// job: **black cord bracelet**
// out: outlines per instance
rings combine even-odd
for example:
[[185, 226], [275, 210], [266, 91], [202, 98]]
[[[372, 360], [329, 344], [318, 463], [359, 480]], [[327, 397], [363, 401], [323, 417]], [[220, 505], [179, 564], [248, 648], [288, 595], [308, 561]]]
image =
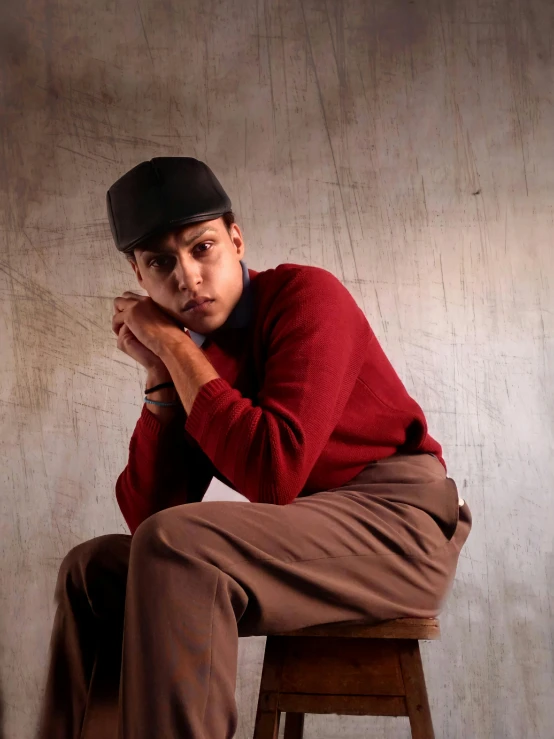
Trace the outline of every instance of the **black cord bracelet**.
[[144, 390], [145, 394], [146, 395], [152, 393], [163, 388], [171, 387], [175, 387], [174, 383], [171, 381], [167, 382], [165, 382]]

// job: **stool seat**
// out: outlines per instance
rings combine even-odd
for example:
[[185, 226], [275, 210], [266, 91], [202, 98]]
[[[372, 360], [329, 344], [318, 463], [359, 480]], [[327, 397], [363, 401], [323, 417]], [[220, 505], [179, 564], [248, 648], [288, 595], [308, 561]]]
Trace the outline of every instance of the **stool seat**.
[[281, 713], [286, 713], [285, 739], [299, 739], [303, 736], [304, 714], [318, 714], [404, 716], [409, 718], [413, 739], [434, 739], [432, 724], [419, 648], [419, 640], [434, 640], [440, 638], [440, 628], [438, 619], [403, 618], [371, 625], [355, 624], [326, 624], [284, 633], [271, 634], [267, 638], [254, 735], [254, 739], [277, 739]]
[[435, 618], [424, 619], [416, 618], [402, 618], [393, 620], [381, 622], [373, 625], [331, 624], [320, 625], [289, 632], [278, 632], [276, 636], [300, 636], [358, 638], [397, 639], [434, 640], [440, 639], [440, 621]]

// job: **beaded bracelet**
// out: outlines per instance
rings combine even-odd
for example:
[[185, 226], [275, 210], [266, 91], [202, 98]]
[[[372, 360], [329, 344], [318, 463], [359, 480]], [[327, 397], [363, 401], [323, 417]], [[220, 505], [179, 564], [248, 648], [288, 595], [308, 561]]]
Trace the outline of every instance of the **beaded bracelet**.
[[179, 405], [179, 403], [177, 402], [165, 402], [157, 401], [150, 399], [145, 396], [144, 398], [144, 402], [146, 403], [155, 405], [161, 407], [175, 407]]

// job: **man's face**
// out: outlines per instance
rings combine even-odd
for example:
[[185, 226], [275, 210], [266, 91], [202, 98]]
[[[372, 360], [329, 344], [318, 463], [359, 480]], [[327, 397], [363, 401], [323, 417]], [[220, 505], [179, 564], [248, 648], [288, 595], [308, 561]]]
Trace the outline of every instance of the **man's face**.
[[[139, 284], [155, 302], [185, 328], [204, 334], [209, 334], [223, 325], [240, 298], [243, 288], [242, 268], [240, 262], [243, 257], [245, 249], [240, 228], [232, 223], [229, 234], [222, 217], [214, 220], [191, 224], [156, 239], [155, 243], [134, 250], [136, 262], [131, 262]], [[185, 306], [190, 300], [208, 298], [212, 301], [200, 309], [186, 310]]]

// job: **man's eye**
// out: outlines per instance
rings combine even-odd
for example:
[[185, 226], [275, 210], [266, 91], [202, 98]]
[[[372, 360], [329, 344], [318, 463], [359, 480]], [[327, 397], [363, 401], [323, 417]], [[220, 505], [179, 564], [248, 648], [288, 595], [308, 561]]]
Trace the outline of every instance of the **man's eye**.
[[163, 267], [168, 265], [169, 259], [166, 257], [159, 257], [150, 261], [149, 266], [152, 267]]
[[208, 247], [208, 249], [203, 249], [201, 253], [204, 253], [209, 250], [209, 248], [213, 245], [209, 242], [202, 242], [201, 244], [197, 244], [195, 248], [198, 247]]

